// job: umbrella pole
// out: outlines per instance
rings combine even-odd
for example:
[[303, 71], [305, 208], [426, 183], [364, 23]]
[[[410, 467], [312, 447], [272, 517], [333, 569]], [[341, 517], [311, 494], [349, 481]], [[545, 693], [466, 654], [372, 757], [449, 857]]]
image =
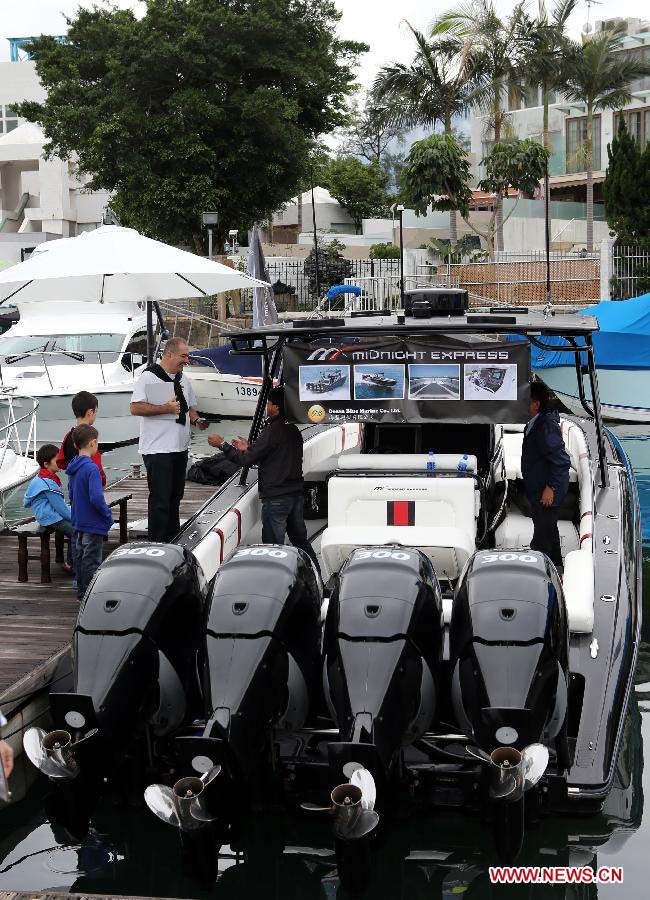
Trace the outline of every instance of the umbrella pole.
[[153, 314], [152, 303], [149, 299], [146, 302], [146, 319], [147, 341], [147, 363], [150, 367], [153, 364], [154, 348]]

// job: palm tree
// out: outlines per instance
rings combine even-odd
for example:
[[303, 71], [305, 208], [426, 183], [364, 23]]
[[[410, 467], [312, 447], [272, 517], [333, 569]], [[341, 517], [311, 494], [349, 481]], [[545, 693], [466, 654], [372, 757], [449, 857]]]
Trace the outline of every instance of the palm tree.
[[[374, 102], [383, 108], [385, 117], [393, 124], [405, 128], [424, 126], [434, 130], [437, 124], [442, 124], [445, 134], [453, 134], [453, 117], [465, 113], [471, 105], [471, 99], [479, 87], [480, 77], [475, 55], [467, 45], [453, 37], [430, 42], [424, 34], [407, 23], [415, 39], [417, 46], [415, 57], [409, 65], [397, 63], [382, 68], [376, 77], [372, 93]], [[450, 242], [453, 247], [457, 242], [457, 212], [453, 209], [450, 213]]]
[[524, 68], [526, 84], [541, 87], [543, 111], [543, 146], [549, 150], [549, 113], [550, 95], [552, 91], [563, 87], [563, 78], [570, 44], [565, 31], [568, 20], [576, 8], [578, 0], [557, 0], [550, 19], [544, 0], [539, 0], [537, 17], [533, 19], [527, 13], [523, 12], [518, 23], [518, 40], [523, 49]]
[[[497, 13], [492, 0], [470, 0], [469, 4], [462, 5], [445, 13], [437, 19], [432, 28], [431, 34], [434, 39], [446, 36], [455, 38], [463, 43], [466, 52], [471, 53], [482, 73], [482, 83], [470, 101], [488, 114], [488, 128], [493, 132], [494, 144], [501, 141], [506, 117], [503, 105], [509, 89], [520, 92], [522, 48], [519, 38], [524, 3], [517, 4], [509, 18], [504, 20]], [[502, 197], [497, 197], [497, 250], [503, 250], [503, 212]]]
[[586, 106], [587, 118], [586, 138], [584, 145], [587, 179], [587, 251], [593, 251], [593, 121], [594, 113], [600, 110], [620, 108], [631, 100], [631, 82], [650, 73], [650, 66], [622, 53], [620, 40], [626, 33], [625, 25], [621, 23], [606, 31], [599, 32], [589, 36], [583, 35], [581, 44], [572, 43], [565, 68], [562, 92], [568, 100], [582, 103]]

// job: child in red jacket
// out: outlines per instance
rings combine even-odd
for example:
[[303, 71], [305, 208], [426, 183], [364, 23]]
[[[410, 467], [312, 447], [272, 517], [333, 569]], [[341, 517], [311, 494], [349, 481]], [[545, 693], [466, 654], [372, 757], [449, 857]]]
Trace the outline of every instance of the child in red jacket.
[[[98, 398], [88, 391], [81, 391], [72, 398], [72, 410], [76, 418], [76, 426], [83, 425], [94, 425], [98, 410]], [[56, 461], [58, 469], [65, 470], [72, 459], [77, 455], [78, 451], [74, 443], [72, 436], [73, 429], [70, 429], [63, 439]], [[106, 488], [106, 476], [102, 464], [102, 459], [99, 450], [92, 455], [92, 460], [100, 470], [102, 487]]]

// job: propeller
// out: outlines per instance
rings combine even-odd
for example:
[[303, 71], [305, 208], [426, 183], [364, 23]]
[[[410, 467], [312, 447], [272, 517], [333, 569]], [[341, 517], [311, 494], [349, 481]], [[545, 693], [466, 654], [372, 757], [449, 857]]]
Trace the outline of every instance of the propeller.
[[333, 827], [335, 837], [345, 841], [355, 841], [371, 833], [379, 823], [379, 815], [374, 810], [376, 799], [376, 786], [372, 774], [359, 763], [349, 762], [344, 765], [343, 774], [350, 779], [347, 783], [338, 786], [331, 792], [331, 805], [326, 807], [310, 803], [302, 803], [301, 808], [306, 811], [330, 814], [334, 818]]
[[478, 747], [466, 746], [466, 752], [491, 769], [490, 794], [492, 798], [513, 801], [520, 799], [524, 792], [535, 786], [542, 777], [548, 765], [549, 757], [549, 750], [542, 743], [535, 743], [528, 746], [521, 752], [512, 747], [499, 747], [489, 755]]
[[164, 822], [185, 831], [192, 831], [205, 827], [217, 818], [208, 811], [205, 800], [205, 790], [221, 772], [221, 765], [215, 765], [203, 773], [200, 777], [190, 776], [178, 780], [172, 788], [161, 784], [154, 784], [147, 787], [144, 793], [144, 798], [150, 810]]
[[97, 734], [97, 728], [93, 729], [74, 742], [69, 732], [65, 730], [57, 730], [47, 733], [42, 728], [34, 727], [27, 730], [23, 737], [23, 746], [28, 757], [35, 767], [53, 781], [74, 779], [79, 774], [79, 765], [74, 755], [77, 748]]

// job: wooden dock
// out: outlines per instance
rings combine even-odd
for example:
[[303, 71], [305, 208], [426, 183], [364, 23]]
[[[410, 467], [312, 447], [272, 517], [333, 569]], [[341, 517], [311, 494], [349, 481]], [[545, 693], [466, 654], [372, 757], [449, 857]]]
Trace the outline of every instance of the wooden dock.
[[118, 896], [114, 897], [107, 895], [96, 895], [61, 892], [53, 892], [49, 891], [45, 893], [37, 891], [29, 892], [0, 891], [0, 900], [61, 900], [61, 898], [66, 898], [66, 900], [152, 900], [152, 898]]
[[[24, 699], [49, 682], [57, 662], [68, 647], [77, 616], [79, 605], [72, 587], [72, 580], [54, 560], [54, 542], [52, 538], [51, 584], [40, 584], [40, 564], [37, 558], [29, 562], [29, 582], [18, 583], [17, 537], [10, 533], [2, 533], [0, 537], [0, 707], [8, 718], [25, 703]], [[147, 513], [147, 483], [145, 478], [127, 478], [109, 489], [133, 494], [128, 504], [129, 523], [145, 518]], [[215, 488], [187, 482], [181, 509], [181, 519], [189, 518], [214, 492]], [[107, 545], [107, 553], [117, 546], [118, 534], [112, 530]], [[19, 895], [5, 895], [0, 892], [0, 900], [7, 896], [18, 897]]]

